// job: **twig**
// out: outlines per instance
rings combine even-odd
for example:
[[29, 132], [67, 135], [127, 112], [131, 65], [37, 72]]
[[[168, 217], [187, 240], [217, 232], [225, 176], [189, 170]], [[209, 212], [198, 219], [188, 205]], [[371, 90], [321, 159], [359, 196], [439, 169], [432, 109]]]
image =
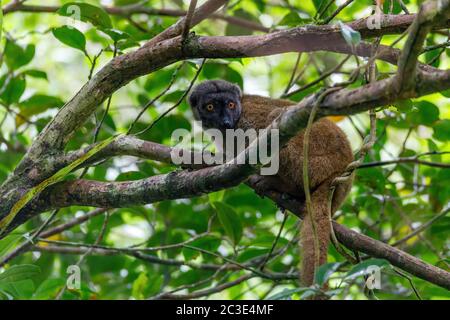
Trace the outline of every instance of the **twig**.
[[[33, 247], [32, 251], [51, 252], [49, 253], [67, 254], [82, 255], [90, 250], [90, 254], [96, 255], [107, 256], [121, 255], [125, 254], [127, 255], [146, 262], [156, 264], [179, 267], [184, 265], [195, 269], [214, 270], [224, 268], [224, 264], [211, 264], [207, 263], [201, 264], [195, 263], [188, 261], [183, 261], [172, 259], [162, 259], [153, 255], [141, 253], [142, 252], [126, 252], [114, 250], [90, 248], [85, 248], [62, 246], [52, 246], [50, 245], [45, 247], [41, 246], [37, 246]], [[239, 270], [235, 265], [226, 264], [226, 270]]]
[[70, 246], [77, 247], [82, 247], [96, 249], [114, 250], [114, 251], [126, 253], [133, 252], [150, 252], [181, 248], [190, 243], [204, 237], [209, 234], [209, 232], [205, 232], [192, 237], [185, 241], [178, 243], [173, 244], [142, 248], [129, 247], [125, 247], [121, 248], [102, 245], [94, 244], [88, 244], [76, 242], [65, 241], [53, 240], [49, 240], [44, 238], [40, 238], [39, 241], [41, 242], [53, 244]]
[[344, 59], [336, 66], [330, 70], [322, 74], [320, 77], [313, 81], [291, 92], [283, 94], [282, 97], [289, 97], [295, 94], [305, 90], [317, 84], [334, 73], [338, 70], [349, 60], [352, 55], [349, 55]]
[[143, 134], [149, 130], [155, 125], [163, 118], [169, 113], [180, 105], [189, 92], [193, 86], [201, 71], [205, 63], [206, 59], [205, 57], [202, 61], [200, 66], [190, 84], [188, 88], [187, 89], [176, 103], [161, 114], [148, 126], [146, 128], [135, 134], [137, 136]]
[[179, 71], [184, 65], [184, 62], [177, 67], [172, 75], [171, 79], [169, 83], [165, 89], [159, 93], [156, 97], [151, 100], [150, 100], [144, 105], [142, 109], [131, 124], [126, 134], [129, 135], [131, 132], [136, 123], [138, 122], [141, 117], [148, 109], [151, 106], [164, 95], [168, 92], [174, 83], [176, 79], [176, 77]]
[[282, 223], [280, 227], [276, 237], [272, 244], [271, 248], [269, 252], [266, 256], [260, 267], [260, 270], [263, 271], [272, 254], [281, 235], [282, 231], [284, 227], [288, 217], [288, 213], [284, 209], [282, 210], [283, 214], [283, 218]]
[[444, 163], [426, 161], [420, 160], [415, 156], [414, 157], [410, 157], [400, 158], [392, 160], [380, 161], [364, 163], [359, 166], [358, 169], [375, 167], [403, 163], [414, 163], [423, 165], [433, 167], [448, 169], [450, 168], [450, 164]]
[[104, 49], [101, 49], [98, 54], [95, 55], [91, 62], [91, 67], [89, 72], [88, 79], [89, 81], [92, 77], [93, 73], [96, 66], [97, 61], [101, 54], [102, 54], [103, 50]]
[[293, 84], [294, 78], [296, 74], [299, 64], [299, 63], [301, 59], [302, 53], [298, 53], [296, 61], [294, 65], [293, 72], [292, 70], [291, 76], [289, 80], [288, 84], [285, 89], [283, 93], [284, 94], [285, 94], [289, 91]]
[[52, 221], [59, 211], [59, 209], [55, 210], [54, 210], [48, 218], [31, 237], [27, 238], [26, 241], [17, 247], [11, 252], [5, 256], [4, 256], [0, 262], [0, 267], [4, 266], [5, 264], [14, 258], [19, 255], [34, 243], [34, 241], [50, 223]]
[[446, 41], [446, 42], [439, 44], [425, 47], [422, 49], [422, 53], [424, 53], [438, 49], [442, 48], [446, 48], [450, 46], [450, 41]]
[[354, 1], [355, 0], [348, 0], [336, 9], [329, 17], [324, 20], [323, 24], [327, 24], [332, 20], [344, 9]]
[[[107, 226], [109, 219], [109, 214], [106, 210], [104, 221], [101, 229], [95, 242], [95, 245], [98, 245], [102, 240], [106, 231]], [[91, 254], [92, 250], [91, 248], [88, 250], [81, 256], [76, 264], [78, 266], [82, 265], [81, 264], [87, 256]], [[55, 299], [60, 300], [65, 292], [67, 288], [67, 283], [66, 283], [61, 290], [60, 290]]]
[[297, 279], [298, 275], [296, 274], [284, 274], [280, 275], [276, 273], [266, 273], [252, 267], [246, 264], [243, 264], [223, 256], [217, 253], [200, 248], [188, 245], [184, 245], [184, 247], [210, 255], [221, 259], [244, 270], [249, 271], [258, 276], [267, 279], [275, 280], [288, 279]]
[[423, 300], [422, 299], [420, 295], [413, 282], [411, 277], [403, 272], [397, 268], [393, 268], [394, 272], [396, 273], [407, 280], [409, 283], [414, 293], [419, 300]]
[[324, 6], [322, 5], [326, 2], [325, 1], [321, 1], [320, 5], [315, 15], [315, 19], [317, 17], [320, 19], [326, 12], [331, 6], [334, 2], [334, 0], [329, 0], [327, 4]]
[[418, 234], [422, 232], [432, 225], [434, 223], [441, 218], [445, 216], [450, 212], [450, 208], [446, 208], [448, 209], [444, 210], [440, 213], [428, 221], [412, 231], [411, 233], [399, 240], [391, 244], [394, 247], [399, 245], [407, 241]]
[[249, 275], [245, 275], [240, 277], [233, 281], [229, 282], [207, 289], [194, 292], [187, 294], [177, 294], [179, 295], [168, 293], [164, 293], [150, 299], [163, 299], [182, 300], [198, 298], [211, 295], [212, 294], [217, 293], [229, 288], [237, 285], [256, 276], [250, 273]]
[[184, 43], [188, 35], [192, 18], [193, 15], [197, 4], [197, 0], [191, 0], [190, 3], [188, 10], [185, 17], [184, 25], [182, 33], [182, 42]]
[[[94, 143], [97, 141], [100, 130], [108, 114], [110, 107], [112, 99], [112, 94], [108, 99], [107, 101], [106, 108], [99, 123], [98, 124], [95, 129], [93, 141]], [[117, 44], [115, 41], [114, 46], [113, 58], [115, 58], [117, 54]]]
[[104, 208], [99, 208], [80, 216], [72, 219], [65, 223], [56, 226], [41, 233], [39, 236], [44, 239], [60, 233], [73, 227], [77, 225], [79, 225], [90, 219], [103, 213], [108, 209]]
[[[152, 300], [163, 299], [166, 295], [175, 293], [176, 292], [187, 289], [191, 289], [205, 284], [209, 282], [214, 280], [219, 274], [225, 270], [225, 268], [218, 268], [211, 276], [210, 276], [194, 283], [184, 285], [176, 288], [167, 292], [164, 292], [150, 298], [148, 298]], [[223, 267], [227, 266], [223, 265]]]

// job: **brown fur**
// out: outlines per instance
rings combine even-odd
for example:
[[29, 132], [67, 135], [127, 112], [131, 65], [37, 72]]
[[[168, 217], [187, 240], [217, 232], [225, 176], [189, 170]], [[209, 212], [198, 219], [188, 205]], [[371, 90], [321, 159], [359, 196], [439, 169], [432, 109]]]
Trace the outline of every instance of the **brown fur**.
[[[354, 160], [349, 141], [341, 129], [333, 122], [324, 117], [313, 124], [310, 135], [309, 159], [308, 163], [313, 215], [316, 222], [320, 247], [320, 264], [326, 263], [330, 232], [330, 225], [327, 212], [327, 200], [331, 182], [343, 173], [349, 163]], [[281, 192], [287, 192], [298, 198], [304, 199], [303, 175], [302, 171], [303, 161], [303, 143], [304, 135], [302, 131], [292, 138], [280, 154], [280, 167], [278, 175], [272, 179], [273, 183], [271, 186], [264, 186]], [[236, 128], [247, 129], [251, 128], [260, 129], [266, 128], [285, 108], [294, 104], [294, 101], [275, 99], [252, 95], [244, 95], [241, 102], [242, 106], [242, 113]], [[303, 255], [301, 271], [301, 281], [303, 285], [308, 286], [314, 282], [314, 240], [311, 221], [306, 214], [301, 229], [301, 244], [303, 251]], [[335, 192], [332, 204], [332, 214], [336, 211], [343, 202], [351, 187], [351, 182], [338, 186]]]

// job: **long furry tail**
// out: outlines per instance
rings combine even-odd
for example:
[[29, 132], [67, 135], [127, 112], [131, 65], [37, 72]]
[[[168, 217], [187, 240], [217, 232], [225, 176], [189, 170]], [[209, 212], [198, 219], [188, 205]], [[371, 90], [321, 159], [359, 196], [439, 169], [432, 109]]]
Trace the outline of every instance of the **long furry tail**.
[[[328, 200], [330, 190], [330, 186], [334, 178], [327, 180], [323, 183], [312, 193], [311, 198], [312, 215], [315, 221], [316, 230], [319, 246], [318, 250], [319, 256], [318, 266], [327, 262], [327, 253], [330, 240], [331, 226], [329, 215], [334, 213], [341, 205], [350, 191], [353, 179], [349, 179], [347, 182], [337, 185], [332, 200], [331, 213], [329, 213]], [[300, 273], [300, 278], [302, 286], [309, 286], [314, 283], [315, 267], [315, 242], [312, 222], [309, 214], [306, 213], [301, 228], [301, 237], [300, 242], [303, 252], [303, 256]]]
[[[318, 266], [319, 266], [327, 262], [327, 254], [330, 235], [330, 225], [328, 213], [327, 202], [329, 188], [329, 184], [324, 184], [317, 189], [311, 196], [311, 203], [312, 215], [315, 221], [316, 232], [319, 244], [318, 253], [319, 257]], [[300, 279], [303, 286], [309, 286], [314, 283], [315, 265], [316, 258], [315, 241], [313, 226], [310, 215], [306, 214], [301, 227], [301, 245], [303, 253], [300, 275], [301, 279]]]

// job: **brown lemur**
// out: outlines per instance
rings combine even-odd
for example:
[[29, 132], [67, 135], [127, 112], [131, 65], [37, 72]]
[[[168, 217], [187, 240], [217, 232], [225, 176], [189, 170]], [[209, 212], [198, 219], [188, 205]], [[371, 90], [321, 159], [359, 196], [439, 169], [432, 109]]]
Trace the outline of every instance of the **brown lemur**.
[[[265, 129], [279, 115], [288, 107], [296, 103], [288, 100], [275, 99], [254, 95], [243, 94], [238, 86], [222, 80], [210, 80], [201, 83], [194, 88], [189, 96], [189, 100], [195, 119], [202, 122], [203, 129], [218, 129], [223, 132], [227, 129]], [[328, 212], [328, 197], [331, 184], [334, 179], [344, 173], [348, 164], [354, 160], [350, 144], [344, 132], [332, 121], [323, 118], [313, 123], [310, 134], [308, 167], [312, 206], [312, 215], [315, 220], [317, 235], [319, 242], [319, 261], [320, 265], [327, 262], [327, 252], [331, 230]], [[303, 172], [302, 174], [304, 133], [301, 131], [295, 135], [279, 153], [279, 169], [277, 174], [261, 181], [265, 181], [264, 189], [271, 189], [294, 197], [304, 201]], [[315, 258], [313, 225], [308, 215], [306, 213], [301, 229], [301, 244], [303, 255], [300, 275], [303, 286], [310, 286], [314, 280], [314, 264]], [[351, 187], [351, 181], [345, 184], [339, 184], [336, 189], [332, 201], [332, 214], [336, 211], [343, 202]]]

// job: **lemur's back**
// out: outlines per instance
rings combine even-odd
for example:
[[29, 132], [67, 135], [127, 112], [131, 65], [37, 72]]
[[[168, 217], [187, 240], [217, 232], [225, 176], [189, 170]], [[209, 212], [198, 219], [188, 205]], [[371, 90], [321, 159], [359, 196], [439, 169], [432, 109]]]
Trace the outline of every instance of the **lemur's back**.
[[[309, 164], [310, 182], [311, 187], [314, 188], [322, 182], [331, 176], [336, 176], [343, 173], [348, 164], [353, 160], [353, 156], [350, 144], [344, 132], [333, 122], [323, 117], [314, 123], [311, 131], [309, 152], [310, 156]], [[238, 123], [238, 127], [244, 129], [252, 128], [259, 129], [266, 128], [286, 107], [294, 105], [295, 102], [279, 99], [273, 99], [255, 95], [244, 95], [241, 102], [243, 110], [240, 121]], [[280, 169], [279, 176], [287, 183], [294, 183], [298, 188], [303, 188], [303, 183], [301, 171], [303, 159], [303, 140], [304, 136], [302, 130], [294, 137], [287, 144], [280, 153]]]

